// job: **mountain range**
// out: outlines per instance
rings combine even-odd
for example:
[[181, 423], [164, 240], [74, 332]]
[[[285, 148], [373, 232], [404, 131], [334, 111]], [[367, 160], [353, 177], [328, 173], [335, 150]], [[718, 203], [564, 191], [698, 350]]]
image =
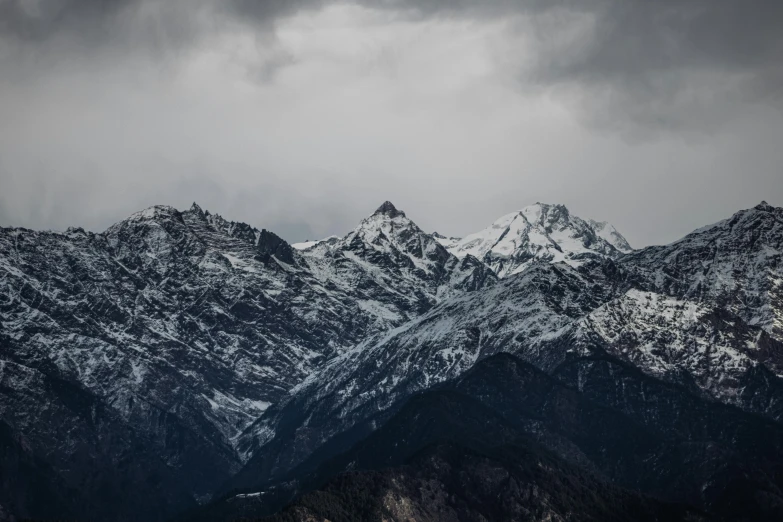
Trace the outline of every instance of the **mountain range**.
[[783, 509], [783, 211], [764, 202], [667, 245], [634, 250], [613, 225], [573, 216], [565, 206], [538, 203], [502, 217], [482, 231], [457, 239], [423, 231], [403, 212], [387, 201], [346, 235], [291, 245], [270, 231], [227, 220], [196, 205], [184, 211], [161, 205], [137, 213], [97, 234], [74, 227], [60, 233], [0, 227], [0, 519], [151, 520], [228, 520], [269, 517], [286, 520], [781, 520]]

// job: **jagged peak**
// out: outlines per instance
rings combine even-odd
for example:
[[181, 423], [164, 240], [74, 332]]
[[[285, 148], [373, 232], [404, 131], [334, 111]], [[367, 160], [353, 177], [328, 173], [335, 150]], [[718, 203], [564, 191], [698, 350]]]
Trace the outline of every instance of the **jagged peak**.
[[557, 209], [568, 210], [567, 208], [564, 204], [554, 203], [545, 203], [538, 201], [535, 204], [527, 206], [530, 207], [535, 206], [547, 209], [555, 208]]
[[727, 223], [731, 223], [740, 220], [766, 219], [771, 218], [776, 214], [783, 213], [783, 207], [777, 207], [770, 204], [763, 199], [760, 203], [753, 207], [741, 210], [733, 214], [731, 218], [725, 219], [713, 224], [697, 230], [698, 231], [702, 231]]
[[562, 204], [556, 204], [536, 202], [534, 205], [527, 206], [521, 210], [523, 214], [532, 210], [537, 210], [542, 217], [551, 215], [552, 214], [560, 214], [564, 219], [568, 219], [570, 216], [570, 212], [566, 206]]
[[572, 217], [566, 205], [536, 202], [536, 203], [525, 206], [518, 210], [502, 216], [496, 220], [493, 224], [495, 226], [512, 221], [516, 219], [523, 219], [531, 223], [539, 223], [543, 220], [561, 219], [568, 220]]
[[191, 206], [189, 210], [191, 212], [201, 214], [203, 215], [204, 213], [203, 209], [194, 201]]
[[162, 225], [177, 222], [181, 223], [183, 218], [182, 213], [177, 209], [168, 205], [154, 205], [133, 213], [126, 218], [113, 224], [104, 231], [103, 234], [112, 234], [124, 228], [129, 227], [147, 226], [148, 224], [155, 223]]
[[160, 217], [174, 217], [179, 215], [181, 213], [175, 208], [168, 205], [153, 205], [130, 215], [125, 221], [133, 221], [154, 219]]
[[378, 214], [386, 215], [392, 218], [402, 216], [400, 217], [405, 217], [405, 213], [397, 209], [394, 204], [387, 200], [381, 206], [377, 208], [373, 215], [380, 215]]
[[85, 231], [82, 227], [76, 226], [69, 226], [63, 234], [70, 237], [84, 236], [85, 237], [92, 235], [92, 233]]

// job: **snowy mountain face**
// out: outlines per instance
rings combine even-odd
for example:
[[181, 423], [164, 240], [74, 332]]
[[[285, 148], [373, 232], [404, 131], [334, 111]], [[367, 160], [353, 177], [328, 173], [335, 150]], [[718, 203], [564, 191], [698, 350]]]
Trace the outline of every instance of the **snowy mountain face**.
[[[169, 503], [174, 511], [206, 497], [240, 465], [241, 457], [235, 448], [241, 431], [326, 361], [359, 344], [365, 337], [401, 324], [450, 295], [491, 285], [497, 278], [476, 259], [457, 259], [390, 205], [385, 205], [344, 239], [301, 253], [273, 234], [205, 212], [195, 204], [185, 213], [164, 205], [140, 211], [98, 235], [73, 228], [64, 233], [8, 229], [0, 230], [0, 384], [15, 392], [0, 395], [2, 417], [36, 454], [45, 454], [55, 473], [71, 474], [70, 485], [102, 471], [73, 464], [73, 459], [83, 459], [83, 442], [102, 433], [89, 410], [56, 410], [59, 400], [49, 396], [50, 382], [62, 382], [106, 412], [105, 431], [129, 433], [105, 452], [128, 452], [141, 439], [172, 483], [182, 483], [186, 492]], [[69, 430], [63, 433], [36, 413], [39, 404], [47, 404], [66, 425], [85, 425], [84, 431]], [[141, 490], [128, 492], [129, 508], [136, 514], [162, 500]], [[205, 472], [193, 473], [192, 464], [200, 459]], [[110, 467], [114, 457], [89, 461]], [[90, 517], [113, 518], [102, 511]], [[161, 509], [154, 518], [164, 518], [167, 512]]]
[[[615, 274], [594, 263], [587, 269], [578, 270], [566, 264], [539, 263], [517, 277], [504, 279], [491, 287], [446, 300], [418, 318], [399, 327], [370, 337], [354, 348], [326, 364], [322, 370], [299, 385], [287, 403], [268, 412], [242, 436], [242, 450], [262, 456], [274, 455], [275, 465], [285, 469], [334, 436], [420, 391], [457, 377], [469, 369], [480, 359], [502, 351], [520, 354], [547, 369], [553, 369], [567, 358], [568, 344], [558, 342], [572, 324], [616, 295]], [[307, 419], [306, 423], [295, 426], [293, 432], [278, 433], [280, 425], [292, 426], [289, 418], [293, 414]], [[275, 445], [283, 440], [285, 448]]]
[[[567, 384], [585, 392], [592, 359], [606, 358], [639, 370], [645, 377], [703, 399], [729, 404], [779, 423], [783, 417], [783, 210], [763, 204], [691, 234], [671, 245], [633, 250], [613, 226], [572, 216], [564, 206], [537, 204], [501, 218], [486, 230], [461, 239], [426, 233], [388, 201], [346, 235], [292, 246], [271, 232], [228, 220], [195, 206], [184, 212], [163, 205], [140, 211], [98, 235], [74, 228], [62, 233], [0, 228], [0, 420], [23, 472], [54, 490], [73, 488], [83, 496], [62, 506], [74, 518], [112, 520], [163, 519], [234, 488], [262, 488], [307, 464], [347, 450], [388, 421], [411, 396], [461, 379], [483, 360], [508, 352], [553, 379], [578, 366]], [[0, 505], [26, 517], [37, 515], [14, 491], [0, 488]], [[656, 416], [656, 403], [645, 403], [645, 415]], [[620, 386], [607, 377], [601, 386]]]
[[750, 325], [757, 325], [778, 338], [783, 337], [783, 210], [763, 202], [754, 208], [738, 212], [730, 218], [701, 229], [670, 245], [646, 248], [631, 254], [621, 262], [634, 267], [652, 290], [673, 296], [712, 303], [729, 310]]
[[629, 244], [611, 224], [587, 221], [572, 215], [565, 206], [536, 203], [519, 211], [505, 215], [483, 230], [460, 239], [436, 235], [438, 241], [457, 257], [471, 255], [483, 261], [501, 278], [524, 271], [530, 264], [544, 260], [552, 262], [565, 262], [575, 267], [594, 256], [614, 258], [632, 250]]
[[358, 306], [376, 322], [382, 330], [402, 324], [426, 311], [443, 299], [467, 290], [473, 290], [494, 284], [497, 276], [474, 258], [465, 256], [461, 260], [452, 255], [432, 236], [424, 232], [402, 212], [387, 201], [345, 237], [319, 242], [301, 251], [301, 256], [317, 279], [334, 284], [340, 291], [352, 296]]
[[[335, 295], [299, 267], [293, 250], [276, 236], [193, 209], [183, 214], [170, 207], [155, 207], [136, 214], [98, 235], [73, 230], [64, 234], [6, 230], [2, 236], [4, 257], [6, 301], [3, 312], [3, 338], [14, 361], [38, 368], [47, 361], [58, 373], [111, 400], [124, 415], [134, 416], [134, 395], [141, 392], [149, 402], [164, 409], [192, 407], [218, 429], [226, 441], [294, 383], [308, 374], [316, 360], [328, 357], [341, 341], [350, 343], [351, 332], [364, 328], [356, 314], [350, 321], [330, 317], [340, 305], [357, 308], [349, 303], [335, 303]], [[352, 314], [347, 311], [336, 312], [344, 319]]]
[[337, 236], [333, 235], [323, 239], [317, 240], [309, 240], [302, 242], [290, 244], [292, 245], [290, 246], [297, 250], [305, 250], [324, 242], [331, 242], [341, 239]]
[[[127, 446], [116, 436], [118, 446], [106, 451], [127, 452], [135, 439], [145, 440], [151, 454], [160, 455], [172, 482], [185, 481], [190, 500], [205, 496], [240, 464], [231, 446], [233, 437], [341, 345], [358, 340], [369, 326], [354, 303], [337, 298], [300, 267], [291, 248], [273, 234], [224, 220], [195, 207], [184, 213], [169, 207], [154, 207], [138, 213], [98, 235], [73, 229], [63, 234], [5, 228], [0, 235], [2, 276], [2, 329], [0, 335], [3, 363], [0, 382], [17, 391], [0, 406], [13, 420], [11, 425], [35, 451], [46, 453], [55, 470], [79, 469], [71, 460], [83, 457], [80, 447], [90, 436], [55, 429], [35, 414], [40, 403], [52, 408], [59, 401], [46, 399], [50, 380], [67, 383], [106, 411], [112, 426], [106, 431], [129, 431]], [[85, 422], [90, 434], [91, 413], [65, 409], [61, 415], [67, 425]], [[200, 457], [210, 473], [192, 473], [191, 463]], [[96, 472], [85, 465], [81, 470], [87, 476]], [[77, 475], [70, 483], [77, 484], [86, 478]], [[142, 496], [134, 510], [150, 500]]]
[[756, 325], [750, 325], [724, 309], [696, 301], [677, 299], [660, 294], [634, 289], [591, 312], [573, 327], [574, 343], [582, 353], [591, 353], [597, 347], [644, 370], [648, 374], [665, 380], [682, 384], [705, 396], [780, 420], [783, 416], [783, 383], [779, 370], [783, 345], [782, 341]]
[[[780, 210], [760, 206], [664, 247], [653, 247], [627, 254], [608, 257], [589, 255], [574, 262], [553, 263], [547, 256], [531, 261], [522, 272], [476, 292], [447, 299], [419, 317], [397, 328], [373, 336], [331, 361], [297, 387], [285, 405], [268, 411], [243, 436], [245, 445], [254, 456], [233, 484], [247, 485], [247, 476], [272, 477], [295, 465], [318, 448], [357, 432], [370, 431], [401, 403], [414, 394], [458, 377], [479, 361], [499, 352], [511, 352], [548, 373], [577, 358], [610, 355], [635, 366], [650, 376], [676, 384], [700, 396], [734, 405], [779, 421], [783, 418], [783, 381], [780, 370], [783, 345], [776, 320], [780, 315]], [[296, 417], [307, 421], [297, 426]]]

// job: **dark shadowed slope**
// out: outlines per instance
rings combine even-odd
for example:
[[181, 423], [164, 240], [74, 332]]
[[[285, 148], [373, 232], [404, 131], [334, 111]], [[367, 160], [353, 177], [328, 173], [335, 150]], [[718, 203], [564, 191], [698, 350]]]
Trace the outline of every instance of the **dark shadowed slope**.
[[[271, 520], [508, 520], [699, 520], [706, 519], [695, 510], [654, 500], [609, 484], [593, 473], [566, 462], [525, 435], [491, 408], [459, 392], [443, 390], [430, 392], [414, 397], [381, 428], [346, 453], [324, 463], [310, 478], [308, 489], [319, 488], [306, 494]], [[232, 496], [201, 514], [201, 520], [231, 519], [235, 517], [261, 515], [280, 503], [280, 492], [273, 488], [266, 491]], [[351, 470], [332, 479], [337, 470]]]
[[[530, 449], [540, 445], [579, 471], [577, 483], [591, 490], [593, 480], [672, 502], [693, 506], [729, 520], [775, 520], [783, 514], [783, 427], [771, 421], [699, 397], [680, 386], [657, 380], [611, 357], [578, 358], [559, 367], [553, 377], [511, 355], [500, 354], [480, 362], [460, 379], [410, 399], [377, 430], [357, 442], [348, 452], [332, 456], [322, 450], [282, 479], [232, 494], [211, 507], [210, 517], [242, 514], [261, 515], [273, 512], [299, 493], [318, 488], [339, 471], [381, 470], [407, 463], [412, 456], [431, 445], [446, 443], [486, 454], [510, 443]], [[574, 490], [548, 490], [549, 494], [567, 498]], [[332, 483], [330, 495], [340, 495]], [[382, 414], [368, 422], [382, 422]]]

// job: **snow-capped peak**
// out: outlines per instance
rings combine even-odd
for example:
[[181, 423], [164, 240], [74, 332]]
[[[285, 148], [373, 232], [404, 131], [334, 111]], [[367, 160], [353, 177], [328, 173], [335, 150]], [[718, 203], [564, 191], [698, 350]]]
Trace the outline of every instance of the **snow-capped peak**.
[[434, 261], [440, 265], [449, 255], [434, 238], [420, 229], [403, 211], [399, 210], [390, 202], [386, 201], [371, 215], [361, 221], [357, 227], [343, 238], [340, 242], [345, 248], [357, 252], [376, 252], [384, 254], [392, 253], [395, 257], [400, 254], [411, 259], [412, 263], [420, 268], [427, 270], [430, 261]]
[[166, 219], [179, 216], [180, 212], [174, 207], [166, 205], [155, 205], [136, 212], [130, 215], [129, 217], [113, 226], [116, 226], [125, 223], [129, 223], [141, 221], [150, 221], [160, 219]]
[[381, 214], [386, 215], [390, 217], [396, 217], [400, 216], [405, 217], [405, 213], [397, 209], [394, 204], [387, 200], [377, 209], [374, 214]]
[[521, 272], [534, 261], [565, 262], [577, 267], [584, 259], [595, 255], [613, 257], [632, 250], [625, 238], [610, 224], [584, 220], [571, 214], [564, 205], [537, 203], [501, 217], [484, 230], [467, 236], [460, 240], [438, 238], [439, 242], [456, 256], [463, 257], [469, 254], [482, 260], [501, 277]]
[[310, 271], [325, 285], [342, 290], [347, 294], [356, 296], [359, 307], [374, 317], [378, 328], [393, 327], [433, 306], [456, 292], [469, 291], [493, 284], [496, 278], [486, 266], [471, 257], [459, 259], [452, 255], [431, 235], [425, 232], [403, 212], [387, 201], [342, 238], [307, 242], [294, 245]]

